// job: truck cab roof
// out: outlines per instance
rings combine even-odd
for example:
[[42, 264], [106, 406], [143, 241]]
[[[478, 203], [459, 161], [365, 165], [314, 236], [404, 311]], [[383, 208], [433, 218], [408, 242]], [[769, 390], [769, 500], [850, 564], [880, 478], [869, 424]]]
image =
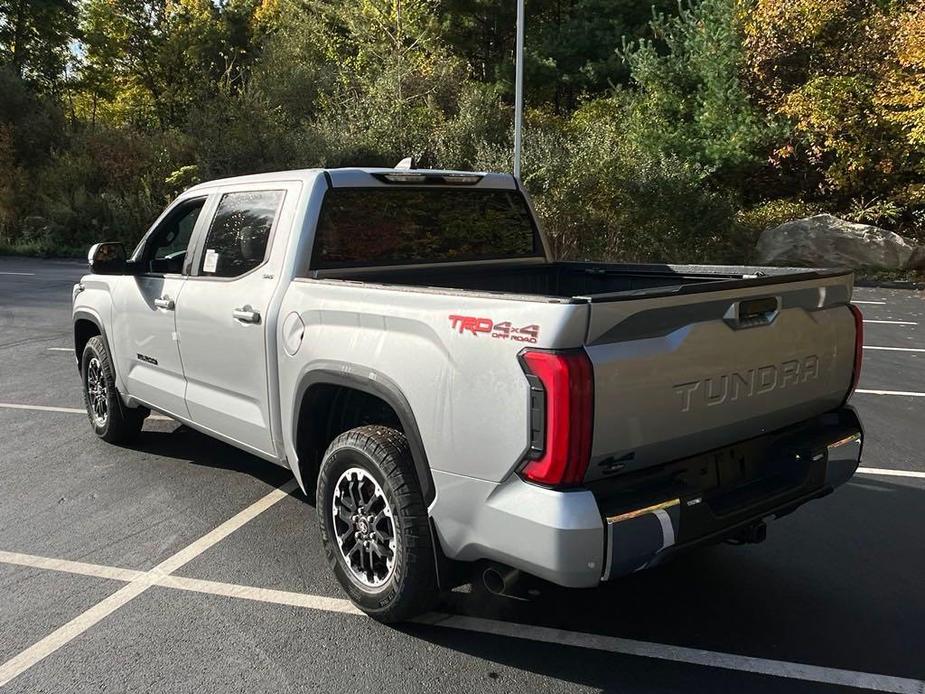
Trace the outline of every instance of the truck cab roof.
[[[204, 191], [216, 187], [244, 184], [261, 184], [277, 182], [308, 181], [315, 179], [319, 174], [326, 175], [332, 187], [375, 187], [392, 183], [399, 185], [416, 184], [445, 185], [462, 185], [485, 188], [515, 189], [519, 186], [513, 176], [509, 174], [452, 170], [426, 169], [407, 169], [376, 167], [346, 167], [342, 168], [323, 168], [299, 169], [223, 178], [201, 183], [190, 188], [186, 192]], [[388, 181], [387, 176], [405, 180]]]

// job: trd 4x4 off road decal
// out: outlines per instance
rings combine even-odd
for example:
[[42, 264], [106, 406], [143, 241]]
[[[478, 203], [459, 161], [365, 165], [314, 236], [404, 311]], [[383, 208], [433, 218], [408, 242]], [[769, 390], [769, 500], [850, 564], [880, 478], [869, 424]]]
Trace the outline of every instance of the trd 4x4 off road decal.
[[508, 321], [497, 323], [487, 318], [456, 315], [450, 315], [451, 326], [461, 334], [468, 332], [474, 335], [485, 333], [493, 338], [533, 344], [537, 342], [540, 327], [534, 324], [521, 327], [515, 327]]

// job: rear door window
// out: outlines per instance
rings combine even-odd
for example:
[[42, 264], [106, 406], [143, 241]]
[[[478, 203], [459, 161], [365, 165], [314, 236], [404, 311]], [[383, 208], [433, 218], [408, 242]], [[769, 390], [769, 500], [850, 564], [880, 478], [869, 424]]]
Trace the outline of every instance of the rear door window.
[[284, 197], [284, 191], [227, 192], [220, 200], [206, 237], [199, 269], [200, 275], [227, 278], [238, 277], [251, 271], [263, 263], [266, 257], [271, 231]]

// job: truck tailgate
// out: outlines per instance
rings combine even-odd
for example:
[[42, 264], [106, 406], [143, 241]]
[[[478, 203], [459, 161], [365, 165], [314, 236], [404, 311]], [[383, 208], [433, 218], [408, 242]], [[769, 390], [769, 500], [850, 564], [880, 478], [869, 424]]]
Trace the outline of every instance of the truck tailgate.
[[848, 273], [802, 279], [743, 281], [705, 285], [703, 291], [650, 296], [644, 294], [592, 298], [586, 347], [594, 368], [594, 431], [588, 481], [635, 470], [711, 450], [799, 422], [841, 405], [850, 389], [855, 355], [855, 324], [849, 306], [853, 277]]

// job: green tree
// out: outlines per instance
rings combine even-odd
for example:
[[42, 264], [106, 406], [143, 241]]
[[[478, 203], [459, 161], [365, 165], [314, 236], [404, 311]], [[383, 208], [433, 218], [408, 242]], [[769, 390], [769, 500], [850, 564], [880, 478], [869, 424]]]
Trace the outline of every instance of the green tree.
[[36, 174], [54, 152], [66, 144], [66, 124], [61, 110], [50, 96], [35, 93], [34, 86], [21, 78], [11, 66], [0, 67], [0, 178], [0, 239], [13, 238], [36, 205], [38, 194], [35, 184]]
[[[267, 170], [322, 165], [390, 165], [411, 154], [424, 166], [511, 170], [515, 2], [499, 0], [0, 0], [0, 244], [35, 250], [78, 249], [105, 235], [133, 241], [168, 197], [196, 180]], [[561, 255], [648, 260], [745, 260], [754, 230], [808, 211], [830, 211], [925, 234], [925, 18], [920, 0], [684, 0], [527, 0], [525, 181]]]
[[677, 16], [660, 14], [651, 22], [655, 40], [641, 40], [626, 46], [623, 53], [631, 72], [635, 95], [630, 106], [626, 137], [634, 140], [641, 149], [697, 165], [714, 181], [723, 185], [739, 186], [748, 177], [756, 174], [766, 165], [771, 147], [786, 132], [780, 119], [765, 113], [750, 98], [743, 81], [745, 59], [742, 48], [743, 31], [735, 0], [704, 0], [683, 8]]
[[[793, 193], [824, 201], [834, 209], [867, 209], [874, 200], [879, 208], [890, 213], [882, 220], [924, 226], [922, 176], [925, 171], [925, 138], [921, 137], [925, 97], [925, 14], [916, 0], [869, 2], [865, 0], [740, 0], [741, 13], [745, 20], [745, 47], [751, 92], [768, 112], [786, 117], [792, 127], [791, 136], [780, 143], [776, 155], [780, 166], [798, 174], [793, 177]], [[879, 215], [865, 212], [867, 221], [878, 221]]]
[[908, 143], [912, 146], [925, 149], [925, 7], [912, 7], [897, 16], [896, 29], [891, 44], [896, 59], [887, 63], [887, 69], [875, 99], [877, 106], [882, 109], [887, 120], [900, 127]]
[[461, 56], [469, 66], [474, 77], [480, 81], [495, 83], [503, 81], [510, 83], [513, 74], [512, 70], [515, 33], [516, 3], [510, 0], [441, 0], [438, 7], [438, 13], [442, 34], [455, 53]]
[[[627, 83], [629, 71], [617, 52], [624, 39], [634, 40], [647, 32], [653, 10], [667, 11], [675, 6], [675, 0], [529, 0], [525, 3], [526, 27], [525, 50], [525, 83], [529, 101], [533, 105], [550, 105], [558, 115], [573, 111], [582, 97], [602, 95], [615, 85]], [[443, 32], [454, 51], [463, 56], [478, 80], [503, 86], [509, 100], [513, 94], [514, 54], [516, 3], [506, 0], [440, 0], [440, 14]]]
[[64, 75], [65, 67], [69, 59], [69, 43], [75, 36], [77, 25], [77, 10], [73, 0], [0, 0], [0, 62], [10, 65], [17, 76], [24, 79], [43, 91], [50, 92], [57, 91]]
[[648, 34], [653, 13], [663, 13], [676, 8], [676, 0], [533, 0], [527, 24], [526, 50], [529, 61], [526, 66], [527, 81], [533, 101], [550, 103], [557, 114], [574, 112], [582, 97], [601, 95], [615, 86], [626, 84], [630, 76], [628, 66], [621, 58], [619, 49], [624, 41], [631, 41]]
[[311, 119], [313, 132], [329, 144], [326, 161], [332, 164], [364, 163], [391, 164], [407, 155], [433, 159], [434, 137], [449, 113], [454, 112], [465, 75], [464, 65], [447, 47], [441, 36], [433, 0], [360, 0], [350, 3], [314, 0], [306, 4], [280, 0], [270, 25], [260, 65], [254, 68], [254, 88], [274, 97], [303, 125]]
[[82, 76], [90, 94], [90, 107], [95, 116], [101, 105], [111, 121], [168, 127], [181, 124], [196, 100], [213, 91], [216, 84], [226, 76], [237, 57], [224, 51], [223, 28], [218, 9], [210, 0], [159, 0], [143, 3], [132, 0], [86, 0], [82, 22], [85, 50]]

